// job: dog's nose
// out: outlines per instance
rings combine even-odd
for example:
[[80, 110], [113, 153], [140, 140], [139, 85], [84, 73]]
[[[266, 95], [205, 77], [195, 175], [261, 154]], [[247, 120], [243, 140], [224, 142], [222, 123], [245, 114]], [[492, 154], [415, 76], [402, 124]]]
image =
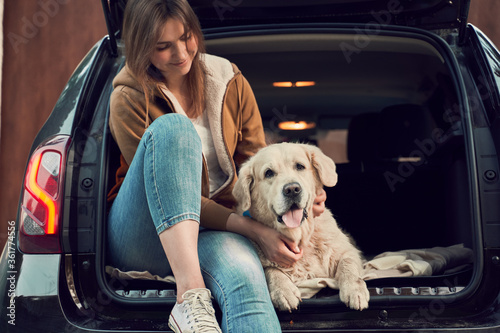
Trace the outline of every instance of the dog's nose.
[[301, 186], [296, 182], [292, 183], [290, 183], [285, 185], [283, 188], [282, 192], [284, 196], [289, 198], [293, 198], [297, 196], [301, 193]]

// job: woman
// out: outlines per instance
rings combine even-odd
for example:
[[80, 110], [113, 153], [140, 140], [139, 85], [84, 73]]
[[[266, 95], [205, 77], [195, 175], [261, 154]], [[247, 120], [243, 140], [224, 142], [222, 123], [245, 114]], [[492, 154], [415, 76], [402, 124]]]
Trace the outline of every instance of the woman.
[[[249, 218], [236, 215], [232, 209], [235, 203], [231, 193], [236, 177], [236, 167], [265, 145], [262, 123], [253, 92], [238, 68], [225, 59], [205, 54], [201, 29], [197, 18], [185, 0], [129, 0], [125, 11], [123, 37], [125, 47], [126, 65], [114, 80], [114, 90], [111, 97], [110, 130], [121, 151], [121, 166], [117, 173], [117, 183], [110, 196], [113, 201], [109, 217], [108, 233], [110, 262], [121, 270], [146, 270], [162, 276], [173, 274], [176, 280], [177, 301], [169, 318], [169, 324], [174, 331], [220, 332], [211, 301], [212, 291], [223, 313], [221, 326], [223, 331], [280, 332], [280, 326], [268, 293], [264, 274], [254, 248], [246, 237], [258, 243], [268, 257], [282, 266], [291, 266], [303, 256], [301, 250], [290, 239], [284, 239], [276, 232]], [[319, 197], [318, 214], [322, 211], [323, 197]]]

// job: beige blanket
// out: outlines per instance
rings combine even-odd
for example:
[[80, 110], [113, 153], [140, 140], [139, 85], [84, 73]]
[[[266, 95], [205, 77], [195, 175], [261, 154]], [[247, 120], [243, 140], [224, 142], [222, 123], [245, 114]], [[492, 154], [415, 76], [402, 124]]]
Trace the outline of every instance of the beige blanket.
[[[473, 254], [472, 250], [464, 247], [462, 243], [448, 247], [436, 247], [428, 249], [414, 249], [395, 252], [385, 252], [364, 263], [363, 268], [363, 279], [367, 280], [380, 278], [395, 277], [420, 276], [428, 276], [452, 273], [463, 269], [472, 264], [473, 260]], [[303, 281], [298, 286], [304, 299], [312, 297], [323, 288], [328, 287], [334, 289], [338, 289], [338, 284], [334, 278], [317, 278]], [[113, 267], [107, 266], [105, 271], [113, 278], [122, 279], [126, 280], [133, 279], [156, 280], [171, 283], [176, 283], [173, 276], [162, 277], [146, 272], [137, 272], [135, 271], [123, 272]]]

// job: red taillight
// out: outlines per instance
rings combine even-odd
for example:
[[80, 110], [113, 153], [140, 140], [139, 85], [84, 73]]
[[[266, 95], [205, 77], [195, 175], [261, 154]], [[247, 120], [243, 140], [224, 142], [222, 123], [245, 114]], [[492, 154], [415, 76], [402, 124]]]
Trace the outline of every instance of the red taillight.
[[36, 149], [31, 156], [26, 173], [20, 217], [19, 247], [21, 251], [28, 253], [57, 253], [61, 252], [59, 236], [59, 228], [63, 198], [64, 173], [66, 158], [66, 152], [70, 141], [70, 137], [61, 135], [48, 140]]

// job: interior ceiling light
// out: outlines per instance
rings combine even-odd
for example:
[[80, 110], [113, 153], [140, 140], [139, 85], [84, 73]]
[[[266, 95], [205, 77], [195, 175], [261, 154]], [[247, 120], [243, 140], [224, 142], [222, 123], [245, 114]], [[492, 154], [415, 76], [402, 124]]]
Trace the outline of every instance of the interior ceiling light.
[[276, 87], [304, 87], [315, 86], [317, 82], [313, 81], [298, 81], [294, 82], [288, 81], [283, 81], [281, 82], [273, 82], [273, 86]]
[[315, 122], [301, 121], [285, 121], [279, 123], [278, 126], [281, 130], [289, 130], [296, 131], [303, 130], [312, 129], [316, 127], [316, 123]]
[[296, 83], [295, 81], [295, 86], [298, 87], [302, 87], [315, 86], [316, 84], [316, 82], [314, 81], [297, 81]]

